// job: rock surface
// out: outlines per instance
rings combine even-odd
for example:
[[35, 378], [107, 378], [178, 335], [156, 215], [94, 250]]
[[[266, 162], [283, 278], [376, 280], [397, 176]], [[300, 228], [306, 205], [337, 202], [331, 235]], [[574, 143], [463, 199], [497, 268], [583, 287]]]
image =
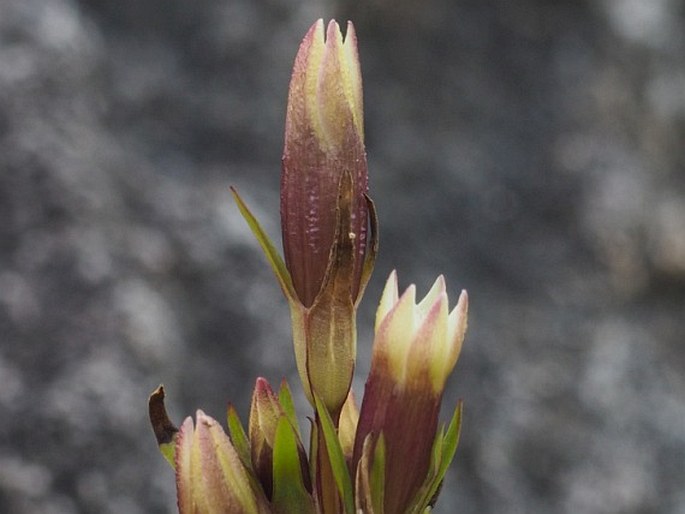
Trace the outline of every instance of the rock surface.
[[435, 512], [448, 513], [685, 513], [685, 172], [685, 11], [679, 1], [603, 0], [595, 2], [524, 0], [513, 2], [372, 0], [360, 2], [159, 0], [0, 0], [0, 513], [159, 513], [175, 511], [173, 475], [158, 454], [146, 417], [146, 395], [164, 381], [176, 421], [199, 407], [220, 420], [231, 400], [245, 419], [252, 385], [259, 374], [276, 383], [283, 375], [297, 388], [286, 304], [227, 191], [235, 184], [274, 237], [278, 234], [278, 183], [285, 102], [291, 64], [302, 34], [317, 17], [353, 19], [360, 39], [372, 194], [381, 218], [381, 255], [360, 314], [360, 359], [356, 389], [361, 390], [368, 364], [373, 313], [386, 275], [396, 267], [403, 287], [414, 281], [422, 292], [443, 272], [454, 299], [462, 286], [471, 294], [470, 332], [445, 398], [446, 409], [462, 396], [466, 404], [462, 443]]

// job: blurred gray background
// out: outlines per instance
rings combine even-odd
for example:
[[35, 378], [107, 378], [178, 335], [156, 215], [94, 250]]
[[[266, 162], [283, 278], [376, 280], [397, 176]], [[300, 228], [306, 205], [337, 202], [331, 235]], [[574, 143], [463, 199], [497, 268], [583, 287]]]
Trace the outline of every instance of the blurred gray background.
[[677, 0], [369, 0], [364, 2], [299, 0], [0, 0], [0, 513], [174, 513], [174, 476], [159, 454], [147, 420], [146, 397], [162, 381], [168, 389], [170, 413], [177, 422], [199, 407], [220, 420], [232, 400], [245, 421], [253, 382], [259, 374], [275, 383], [287, 376], [306, 414], [290, 349], [288, 310], [271, 273], [227, 192], [235, 184], [275, 239], [279, 236], [278, 191], [286, 95], [293, 58], [305, 30], [318, 18], [354, 19], [360, 40], [371, 189], [381, 220], [381, 254], [360, 313], [359, 365], [355, 388], [361, 392], [368, 363], [374, 307], [387, 274], [397, 267], [402, 287], [415, 282], [423, 295], [438, 274], [445, 273], [451, 297], [467, 287], [471, 301], [470, 327], [464, 349], [445, 396], [445, 416], [460, 397], [466, 402], [463, 438], [436, 513], [685, 513], [685, 4]]

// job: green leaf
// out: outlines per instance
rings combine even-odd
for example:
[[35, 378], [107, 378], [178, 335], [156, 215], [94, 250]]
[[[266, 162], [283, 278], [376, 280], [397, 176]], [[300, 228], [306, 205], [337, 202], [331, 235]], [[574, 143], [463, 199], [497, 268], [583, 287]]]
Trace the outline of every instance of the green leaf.
[[288, 418], [294, 429], [298, 438], [301, 439], [301, 434], [297, 420], [297, 416], [291, 392], [285, 379], [282, 379], [281, 386], [278, 395], [279, 402], [284, 412]]
[[459, 401], [452, 419], [449, 425], [446, 433], [443, 439], [441, 461], [433, 492], [431, 493], [435, 494], [447, 471], [456, 453], [460, 435], [462, 418], [463, 402]]
[[231, 186], [230, 190], [243, 217], [245, 219], [262, 249], [284, 293], [289, 301], [295, 301], [297, 297], [292, 281], [291, 277], [282, 258], [266, 233], [240, 196], [235, 188]]
[[178, 433], [178, 429], [169, 419], [164, 403], [165, 393], [163, 385], [161, 385], [149, 396], [148, 407], [150, 420], [160, 451], [164, 457], [169, 463], [174, 470], [176, 467], [175, 457], [176, 441]]
[[279, 418], [274, 440], [273, 457], [273, 492], [272, 503], [276, 511], [286, 514], [293, 513], [314, 513], [314, 506], [313, 499], [304, 486], [301, 463], [298, 451], [298, 437], [292, 425], [286, 415]]
[[427, 499], [430, 505], [434, 502], [446, 473], [456, 453], [461, 429], [463, 402], [459, 401], [444, 437], [442, 437], [439, 445], [441, 449], [441, 453], [437, 473], [431, 482], [428, 490]]
[[236, 450], [241, 461], [245, 467], [249, 470], [253, 469], [251, 457], [250, 443], [235, 409], [233, 405], [229, 404], [227, 415], [227, 424], [231, 441]]
[[371, 495], [374, 511], [377, 514], [383, 514], [384, 510], [385, 478], [386, 461], [385, 458], [385, 441], [382, 432], [376, 443], [371, 471], [370, 483]]
[[[315, 394], [316, 409], [325, 441], [326, 447], [334, 478], [345, 508], [346, 514], [354, 514], [354, 502], [352, 481], [348, 470], [342, 449], [332, 420], [328, 411], [320, 398]], [[321, 451], [320, 447], [317, 451]]]
[[438, 475], [442, 459], [445, 431], [445, 427], [444, 423], [441, 423], [437, 432], [432, 448], [432, 452], [428, 475], [431, 480]]

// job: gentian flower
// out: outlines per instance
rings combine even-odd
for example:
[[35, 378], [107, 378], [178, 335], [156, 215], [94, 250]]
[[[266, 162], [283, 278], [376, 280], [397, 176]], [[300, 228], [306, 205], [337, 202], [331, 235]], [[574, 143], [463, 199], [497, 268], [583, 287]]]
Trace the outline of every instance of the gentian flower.
[[355, 470], [362, 458], [367, 437], [377, 438], [382, 434], [384, 441], [385, 464], [384, 499], [385, 512], [408, 512], [410, 507], [421, 500], [416, 498], [430, 479], [432, 454], [438, 431], [438, 418], [441, 400], [447, 378], [453, 369], [459, 356], [467, 324], [467, 294], [463, 290], [455, 308], [450, 313], [444, 278], [440, 276], [424, 299], [416, 304], [416, 288], [412, 284], [400, 297], [398, 293], [397, 274], [393, 272], [388, 279], [376, 314], [375, 337], [370, 374], [367, 381], [358, 422], [354, 454]]

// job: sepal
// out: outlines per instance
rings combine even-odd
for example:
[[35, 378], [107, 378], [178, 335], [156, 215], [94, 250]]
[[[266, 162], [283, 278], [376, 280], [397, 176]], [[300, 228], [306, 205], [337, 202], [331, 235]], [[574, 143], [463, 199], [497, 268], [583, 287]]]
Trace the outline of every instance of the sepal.
[[359, 462], [356, 473], [355, 502], [357, 512], [362, 512], [366, 514], [384, 514], [385, 474], [385, 441], [382, 433], [374, 444], [373, 434], [368, 434], [363, 443], [362, 456]]
[[149, 396], [148, 407], [150, 420], [160, 451], [169, 464], [175, 469], [175, 455], [176, 439], [178, 435], [178, 428], [170, 421], [164, 404], [165, 394], [163, 385], [161, 385]]

